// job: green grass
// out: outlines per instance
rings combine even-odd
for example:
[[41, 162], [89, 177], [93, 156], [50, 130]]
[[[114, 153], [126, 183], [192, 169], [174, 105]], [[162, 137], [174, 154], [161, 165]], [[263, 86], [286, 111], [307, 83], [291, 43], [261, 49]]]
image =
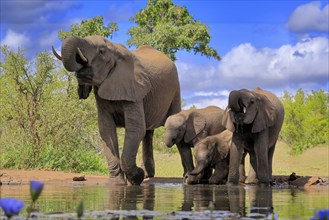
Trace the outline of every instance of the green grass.
[[[307, 150], [300, 155], [296, 156], [290, 153], [290, 149], [284, 142], [279, 142], [276, 147], [274, 155], [273, 168], [273, 175], [289, 175], [294, 171], [297, 175], [304, 176], [328, 176], [329, 170], [328, 166], [329, 161], [328, 157], [329, 153], [329, 149], [327, 145], [321, 145]], [[166, 153], [162, 153], [155, 151], [155, 155], [156, 177], [182, 177], [183, 169], [181, 164], [181, 160], [178, 152], [173, 154]], [[246, 163], [247, 170], [250, 164]], [[140, 154], [137, 160], [140, 161]], [[249, 161], [249, 158], [247, 157], [246, 161]]]
[[273, 168], [273, 175], [289, 175], [294, 171], [297, 175], [304, 176], [329, 176], [329, 149], [328, 144], [324, 144], [305, 150], [302, 154], [297, 156], [291, 154], [289, 146], [282, 142], [278, 142], [274, 155]]

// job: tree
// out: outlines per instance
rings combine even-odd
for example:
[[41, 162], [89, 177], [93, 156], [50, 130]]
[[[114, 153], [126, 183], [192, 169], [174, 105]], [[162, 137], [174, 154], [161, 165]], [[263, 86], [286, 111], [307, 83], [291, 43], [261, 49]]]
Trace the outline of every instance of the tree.
[[28, 61], [25, 57], [23, 52], [19, 48], [16, 53], [5, 46], [1, 47], [1, 55], [2, 59], [1, 66], [0, 85], [1, 89], [0, 102], [0, 153], [0, 168], [6, 167], [25, 168], [44, 168], [79, 171], [106, 171], [105, 162], [103, 166], [103, 159], [95, 154], [96, 147], [99, 143], [96, 139], [93, 131], [97, 129], [97, 122], [92, 119], [95, 113], [93, 113], [86, 103], [83, 110], [81, 110], [82, 101], [79, 101], [76, 93], [74, 99], [67, 95], [66, 84], [67, 82], [64, 74], [59, 68], [53, 58], [52, 54], [44, 52], [39, 53], [35, 59]]
[[69, 36], [84, 37], [85, 37], [93, 35], [98, 35], [111, 38], [113, 33], [118, 30], [118, 27], [116, 23], [112, 22], [108, 23], [107, 27], [104, 25], [102, 16], [96, 16], [92, 18], [87, 20], [82, 20], [80, 25], [76, 24], [72, 24], [69, 31], [60, 30], [58, 33], [58, 37], [61, 41], [62, 40]]
[[285, 110], [285, 118], [281, 133], [281, 138], [291, 146], [294, 153], [299, 154], [308, 148], [321, 144], [328, 143], [329, 141], [329, 116], [328, 112], [329, 100], [329, 94], [320, 89], [318, 92], [313, 91], [309, 94], [307, 94], [301, 89], [299, 89], [294, 96], [285, 91], [282, 100]]
[[220, 61], [220, 57], [215, 49], [212, 48], [208, 45], [211, 37], [208, 30], [209, 28], [204, 24], [196, 20], [192, 17], [184, 6], [183, 7], [173, 4], [172, 0], [148, 0], [148, 3], [146, 7], [138, 12], [132, 20], [138, 25], [130, 28], [128, 32], [130, 39], [126, 42], [130, 46], [139, 46], [147, 44], [163, 52], [174, 61], [176, 60], [176, 52], [183, 49], [187, 50], [188, 52], [192, 51], [196, 54], [199, 53], [208, 57], [213, 57]]

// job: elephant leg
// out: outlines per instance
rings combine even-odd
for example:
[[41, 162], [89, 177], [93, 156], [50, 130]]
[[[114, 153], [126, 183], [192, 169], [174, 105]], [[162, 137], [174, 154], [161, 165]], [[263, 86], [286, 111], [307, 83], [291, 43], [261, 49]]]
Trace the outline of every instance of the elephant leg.
[[209, 180], [209, 184], [225, 184], [227, 180], [229, 168], [229, 165], [228, 160], [224, 160], [219, 162], [216, 164], [215, 170], [213, 174]]
[[153, 136], [154, 130], [147, 130], [145, 136], [143, 140], [143, 148], [142, 155], [143, 163], [142, 167], [144, 170], [145, 174], [145, 178], [152, 177], [154, 177], [155, 171], [155, 166], [153, 152]]
[[232, 142], [230, 150], [230, 157], [229, 172], [227, 184], [230, 185], [237, 185], [239, 182], [239, 176], [240, 178], [239, 172], [239, 168], [243, 155], [243, 147], [242, 142], [234, 133], [232, 140]]
[[245, 158], [247, 154], [248, 153], [244, 152], [239, 166], [239, 182], [244, 183], [246, 178], [245, 171]]
[[272, 181], [272, 165], [273, 157], [275, 149], [276, 142], [274, 145], [270, 147], [268, 154], [268, 158], [269, 172], [268, 170], [269, 174], [269, 176], [271, 183]]
[[257, 161], [256, 157], [255, 152], [249, 152], [250, 159], [250, 163], [248, 175], [245, 181], [246, 184], [253, 184], [257, 183], [256, 174], [255, 170], [257, 169]]
[[131, 185], [140, 185], [144, 179], [144, 170], [136, 165], [136, 158], [140, 142], [141, 142], [144, 137], [146, 133], [145, 117], [143, 108], [143, 104], [140, 102], [126, 102], [124, 106], [125, 131], [124, 144], [121, 157], [121, 167], [125, 174], [128, 180]]
[[176, 144], [181, 157], [182, 164], [183, 166], [184, 172], [183, 176], [184, 176], [189, 172], [190, 172], [194, 169], [193, 158], [192, 154], [191, 149], [186, 143], [178, 143]]
[[266, 187], [270, 185], [269, 171], [269, 167], [268, 150], [269, 149], [268, 142], [268, 132], [269, 131], [265, 130], [257, 134], [254, 144], [254, 148], [256, 156], [257, 165], [256, 174], [257, 175], [258, 183], [260, 186], [264, 186]]
[[116, 130], [116, 126], [112, 117], [108, 114], [102, 111], [102, 108], [98, 108], [98, 123], [99, 127], [100, 135], [104, 143], [104, 153], [106, 157], [109, 169], [110, 179], [111, 179], [110, 183], [119, 184], [126, 184], [122, 170], [120, 166], [120, 159], [118, 143], [117, 135]]

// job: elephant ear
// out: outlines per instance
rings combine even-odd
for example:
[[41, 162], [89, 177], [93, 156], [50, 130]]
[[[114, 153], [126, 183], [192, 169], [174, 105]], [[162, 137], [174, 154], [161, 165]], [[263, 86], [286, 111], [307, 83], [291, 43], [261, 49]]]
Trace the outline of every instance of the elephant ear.
[[90, 85], [86, 85], [78, 84], [78, 93], [79, 99], [86, 99], [88, 98], [90, 93], [92, 89], [92, 86]]
[[194, 112], [190, 114], [186, 122], [186, 130], [184, 138], [184, 142], [188, 143], [190, 142], [199, 134], [205, 129], [206, 124], [206, 120], [200, 113]]
[[116, 63], [114, 69], [109, 74], [102, 84], [99, 86], [98, 94], [101, 98], [114, 101], [119, 100], [123, 100], [135, 102], [143, 99], [150, 90], [151, 88], [151, 84], [146, 71], [138, 57], [137, 57], [130, 51], [124, 46], [120, 44], [109, 43], [111, 48], [115, 47], [115, 55]]
[[262, 131], [269, 127], [273, 126], [275, 121], [275, 108], [274, 106], [266, 96], [261, 94], [258, 94], [257, 98], [258, 104], [258, 108], [252, 128], [252, 133], [257, 133]]
[[220, 158], [220, 159], [224, 159], [228, 156], [230, 148], [232, 141], [232, 135], [230, 131], [226, 130], [220, 134], [220, 138], [219, 143], [217, 146], [217, 151], [219, 152]]
[[230, 108], [226, 108], [223, 115], [222, 122], [221, 122], [224, 127], [228, 130], [232, 132], [236, 131], [235, 130], [234, 121], [233, 113], [231, 109]]

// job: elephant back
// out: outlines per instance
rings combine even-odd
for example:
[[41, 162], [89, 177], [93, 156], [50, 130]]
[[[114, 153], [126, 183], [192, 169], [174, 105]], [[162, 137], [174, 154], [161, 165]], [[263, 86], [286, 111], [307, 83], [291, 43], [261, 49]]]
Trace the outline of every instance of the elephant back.
[[158, 78], [153, 80], [157, 81], [160, 79], [161, 82], [161, 78], [166, 79], [169, 77], [173, 77], [173, 83], [178, 82], [178, 76], [176, 67], [173, 61], [172, 61], [163, 53], [155, 49], [150, 46], [145, 46], [145, 45], [140, 47], [135, 51], [133, 51], [133, 53], [140, 61], [143, 66], [148, 70], [148, 74], [150, 78], [151, 81], [153, 77], [154, 78]]
[[162, 125], [163, 125], [167, 117], [172, 114], [177, 113], [180, 109], [180, 88], [177, 70], [175, 65], [166, 55], [159, 51], [149, 46], [141, 46], [135, 51], [133, 51], [135, 58], [139, 60], [140, 66], [143, 70], [144, 74], [147, 75], [151, 85], [151, 91], [145, 96], [143, 100], [144, 104], [144, 110], [146, 117], [146, 123], [147, 129], [153, 129]]
[[208, 135], [212, 135], [217, 134], [225, 130], [226, 129], [221, 123], [224, 114], [224, 110], [216, 106], [209, 106], [203, 109], [200, 109], [200, 113], [203, 114], [207, 122], [207, 125]]

